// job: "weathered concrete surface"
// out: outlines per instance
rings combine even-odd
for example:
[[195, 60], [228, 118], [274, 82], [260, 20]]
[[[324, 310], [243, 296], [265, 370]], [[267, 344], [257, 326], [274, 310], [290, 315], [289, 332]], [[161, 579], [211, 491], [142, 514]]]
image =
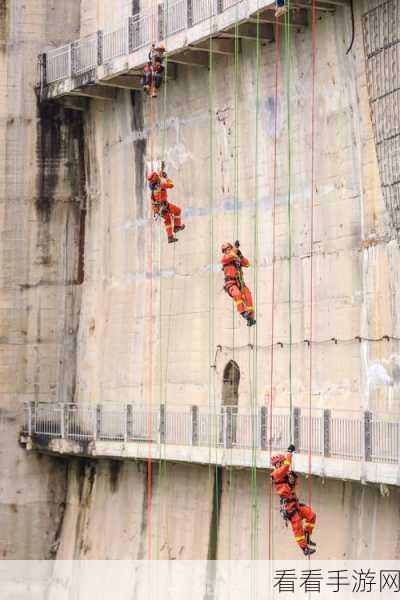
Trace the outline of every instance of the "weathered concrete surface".
[[[282, 49], [278, 104], [274, 100], [275, 48], [262, 46], [258, 133], [256, 129], [256, 50], [253, 42], [243, 42], [240, 57], [240, 89], [235, 102], [233, 58], [214, 59], [210, 112], [208, 70], [179, 68], [177, 81], [168, 83], [166, 109], [160, 94], [155, 118], [138, 94], [119, 91], [115, 104], [93, 101], [87, 119], [87, 142], [95, 169], [91, 169], [86, 271], [79, 334], [77, 401], [197, 404], [220, 403], [224, 365], [233, 357], [241, 369], [239, 404], [263, 403], [269, 390], [271, 352], [272, 210], [274, 191], [274, 120], [277, 115], [276, 252], [275, 340], [288, 343], [288, 109], [291, 121], [292, 277], [293, 393], [299, 406], [307, 404], [309, 350], [303, 340], [311, 337], [309, 315], [311, 152], [311, 32], [291, 36], [290, 89], [285, 84], [289, 61]], [[398, 383], [398, 342], [355, 342], [354, 336], [377, 337], [399, 334], [397, 311], [399, 290], [396, 269], [399, 245], [392, 239], [380, 188], [365, 80], [359, 5], [356, 9], [356, 38], [352, 54], [345, 54], [350, 38], [350, 15], [343, 11], [318, 19], [315, 135], [314, 328], [313, 379], [313, 405], [319, 408], [331, 403], [340, 408], [393, 410]], [[151, 531], [145, 529], [146, 475], [127, 463], [121, 464], [120, 485], [111, 496], [108, 463], [100, 460], [90, 468], [98, 470], [93, 482], [87, 475], [83, 488], [89, 491], [82, 504], [71, 478], [59, 557], [116, 557], [156, 555], [182, 558], [244, 556], [251, 555], [251, 484], [248, 472], [235, 473], [228, 493], [226, 470], [212, 490], [208, 468], [168, 465], [166, 478], [172, 501], [165, 518], [156, 527], [158, 499], [168, 500], [154, 480]], [[384, 498], [377, 488], [348, 483], [312, 481], [313, 504], [319, 514], [320, 557], [387, 558], [399, 555], [397, 489]], [[244, 252], [256, 266], [246, 278], [257, 293], [257, 339], [232, 312], [230, 301], [221, 290], [222, 278], [218, 268], [220, 242], [239, 237]], [[165, 158], [176, 187], [170, 199], [183, 206], [186, 229], [175, 247], [167, 246], [164, 231], [151, 224], [145, 178], [149, 160]], [[288, 345], [275, 350], [273, 392], [275, 404], [288, 404]], [[266, 556], [268, 495], [264, 478], [257, 478], [257, 504], [263, 507], [253, 527], [261, 557]], [[299, 553], [274, 512], [274, 536], [281, 541], [273, 547], [278, 558], [299, 558]], [[205, 533], [192, 544], [199, 511], [205, 515]], [[113, 529], [116, 538], [129, 538], [124, 551], [111, 538], [105, 543], [103, 532]], [[133, 496], [129, 515], [112, 507], [128, 503], [128, 489]], [[202, 482], [203, 495], [186, 481]], [[103, 518], [100, 532], [97, 514], [101, 505]], [[183, 497], [188, 512], [185, 518], [180, 508]], [[237, 215], [233, 209], [235, 196], [240, 201]], [[255, 159], [258, 163], [258, 186], [255, 182]], [[257, 350], [249, 351], [248, 342], [257, 343]], [[260, 202], [255, 223], [255, 198]], [[154, 132], [154, 122], [165, 124]], [[135, 536], [142, 521], [140, 541]], [[209, 372], [215, 357], [216, 369]]]
[[[275, 103], [275, 46], [262, 46], [258, 144], [256, 145], [256, 44], [243, 41], [239, 62], [240, 90], [235, 104], [233, 57], [215, 58], [209, 109], [209, 72], [180, 67], [177, 80], [168, 83], [165, 115], [161, 93], [157, 106], [157, 120], [167, 125], [153, 136], [150, 106], [137, 94], [119, 91], [115, 102], [93, 101], [83, 121], [58, 109], [48, 109], [36, 134], [33, 56], [50, 41], [75, 39], [80, 7], [83, 35], [105, 25], [109, 3], [86, 0], [79, 4], [34, 2], [25, 8], [16, 0], [4, 31], [14, 31], [0, 62], [9, 95], [1, 95], [3, 144], [1, 190], [2, 256], [1, 293], [5, 330], [1, 360], [2, 408], [18, 407], [24, 399], [196, 404], [220, 403], [224, 365], [233, 357], [241, 369], [239, 405], [263, 404], [270, 380], [274, 123], [277, 114], [277, 148], [275, 341], [288, 343], [288, 96], [291, 121], [292, 276], [293, 394], [299, 407], [308, 403], [308, 348], [303, 339], [318, 340], [313, 356], [313, 405], [394, 411], [400, 384], [398, 342], [355, 342], [353, 337], [399, 336], [399, 254], [382, 200], [369, 112], [360, 24], [361, 2], [356, 5], [356, 38], [353, 52], [345, 56], [350, 37], [350, 15], [343, 11], [318, 19], [315, 140], [314, 327], [310, 333], [309, 312], [311, 152], [311, 32], [293, 33], [289, 88], [284, 89], [289, 62], [282, 50], [279, 96]], [[0, 552], [14, 558], [49, 557], [52, 549], [61, 558], [133, 558], [149, 556], [149, 535], [153, 555], [168, 558], [201, 558], [251, 555], [251, 484], [248, 472], [233, 473], [229, 492], [226, 471], [215, 486], [212, 468], [170, 464], [162, 477], [154, 467], [150, 511], [145, 465], [70, 461], [66, 480], [64, 463], [24, 456], [17, 446], [16, 423], [1, 439], [2, 502], [0, 529], [7, 533]], [[348, 483], [312, 481], [312, 497], [319, 521], [320, 557], [399, 557], [399, 491], [391, 490], [387, 498], [377, 488]], [[224, 294], [218, 264], [220, 242], [238, 237], [253, 266], [246, 278], [257, 294], [257, 339], [232, 312], [230, 299]], [[152, 158], [165, 158], [176, 187], [170, 199], [183, 206], [186, 229], [176, 247], [167, 246], [164, 231], [151, 223], [145, 179], [147, 164]], [[289, 347], [275, 348], [273, 397], [275, 404], [288, 404]], [[81, 217], [83, 157], [86, 172], [87, 212], [82, 300], [75, 284], [78, 262], [76, 237]], [[257, 478], [257, 527], [260, 558], [267, 550], [268, 487], [261, 476]], [[279, 557], [298, 558], [299, 553], [274, 512], [274, 533], [286, 542], [274, 547]], [[255, 223], [255, 197], [259, 198], [259, 212]], [[84, 153], [81, 146], [83, 127], [86, 135]], [[62, 523], [64, 491], [67, 510]], [[235, 196], [240, 210], [233, 210]]]
[[[57, 559], [146, 559], [150, 558], [186, 560], [272, 558], [268, 548], [270, 513], [270, 492], [269, 477], [258, 471], [254, 486], [250, 470], [221, 469], [216, 480], [214, 467], [165, 463], [152, 468], [152, 502], [148, 495], [147, 464], [128, 461], [88, 460], [71, 460], [69, 471], [68, 493], [62, 534]], [[399, 520], [399, 490], [395, 488], [384, 489], [388, 496], [384, 497], [377, 486], [361, 486], [355, 483], [312, 479], [311, 502], [319, 516], [315, 536], [319, 544], [318, 559], [400, 559], [399, 529], [394, 530]], [[301, 555], [279, 515], [279, 502], [274, 496], [272, 516], [273, 554], [275, 559], [301, 559]], [[302, 480], [301, 498], [307, 501], [309, 490], [307, 480]], [[252, 552], [252, 540], [256, 544]]]
[[[311, 95], [312, 78], [310, 29], [291, 36], [290, 84], [287, 90], [288, 60], [282, 48], [278, 103], [275, 110], [275, 46], [262, 46], [258, 139], [256, 149], [256, 51], [254, 42], [243, 41], [239, 62], [240, 91], [235, 103], [233, 58], [218, 56], [214, 62], [211, 83], [208, 70], [179, 67], [177, 80], [168, 83], [166, 110], [161, 94], [152, 118], [148, 101], [143, 107], [141, 96], [119, 90], [116, 103], [94, 101], [88, 117], [87, 142], [96, 168], [91, 171], [90, 226], [86, 244], [87, 268], [80, 327], [77, 400], [155, 402], [208, 404], [210, 397], [220, 401], [224, 365], [234, 356], [241, 370], [239, 404], [250, 405], [252, 396], [260, 405], [269, 391], [271, 355], [272, 209], [274, 193], [274, 122], [277, 115], [277, 146], [275, 340], [287, 344], [274, 350], [273, 402], [287, 405], [289, 397], [288, 222], [288, 96], [291, 123], [292, 277], [292, 391], [298, 405], [307, 405], [309, 350], [303, 340], [310, 338], [310, 295]], [[380, 189], [366, 87], [360, 22], [362, 6], [357, 6], [356, 38], [352, 53], [345, 55], [350, 38], [350, 21], [347, 9], [318, 19], [315, 133], [314, 288], [313, 357], [313, 407], [333, 404], [340, 408], [392, 410], [399, 383], [398, 341], [357, 342], [354, 337], [398, 336], [398, 244], [392, 240]], [[231, 301], [221, 290], [223, 283], [218, 267], [220, 242], [240, 236], [244, 252], [257, 267], [249, 270], [246, 278], [257, 294], [257, 339], [232, 312]], [[187, 227], [176, 247], [167, 246], [164, 231], [149, 220], [149, 202], [145, 182], [146, 166], [151, 158], [165, 158], [176, 187], [170, 198], [182, 206]], [[254, 184], [256, 157], [258, 162], [258, 185]], [[255, 200], [258, 196], [259, 209], [255, 228]], [[249, 350], [248, 342], [257, 343], [257, 350]], [[209, 114], [209, 84], [213, 106]], [[237, 214], [233, 208], [235, 196], [239, 202]], [[166, 124], [154, 132], [153, 123]], [[216, 370], [209, 370], [216, 354]], [[211, 125], [214, 139], [210, 147]]]
[[[77, 441], [62, 439], [47, 439], [38, 435], [39, 439], [28, 440], [27, 448], [51, 454], [75, 456], [82, 456], [90, 458], [112, 458], [144, 460], [151, 459], [157, 461], [161, 455], [163, 460], [181, 463], [190, 463], [218, 465], [226, 467], [269, 469], [270, 465], [270, 452], [259, 450], [233, 448], [229, 449], [193, 446], [187, 445], [134, 442], [102, 441]], [[313, 455], [310, 468], [308, 456], [304, 454], [300, 455], [296, 454], [293, 467], [297, 472], [306, 474], [310, 473], [319, 477], [368, 483], [384, 484], [400, 486], [400, 464], [386, 464], [326, 457]]]
[[[70, 395], [74, 382], [74, 347], [73, 334], [76, 304], [72, 283], [74, 267], [74, 239], [76, 212], [71, 196], [76, 193], [74, 177], [77, 173], [77, 130], [82, 129], [75, 119], [55, 107], [44, 107], [38, 112], [34, 90], [37, 66], [34, 57], [47, 45], [58, 45], [77, 34], [79, 27], [79, 4], [72, 1], [61, 3], [50, 0], [9, 0], [1, 2], [0, 21], [0, 224], [0, 321], [1, 325], [0, 352], [0, 557], [8, 559], [28, 559], [54, 556], [52, 545], [62, 518], [65, 495], [65, 467], [63, 462], [53, 458], [29, 455], [17, 445], [24, 399], [54, 400], [61, 389]], [[69, 134], [69, 124], [72, 120], [73, 133]]]

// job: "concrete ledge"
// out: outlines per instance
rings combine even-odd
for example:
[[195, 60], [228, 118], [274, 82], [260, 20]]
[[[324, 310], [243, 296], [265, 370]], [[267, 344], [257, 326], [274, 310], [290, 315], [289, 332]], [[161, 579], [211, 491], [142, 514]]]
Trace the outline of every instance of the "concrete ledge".
[[[46, 436], [22, 437], [21, 442], [26, 445], [27, 450], [61, 455], [82, 456], [93, 458], [101, 458], [145, 460], [157, 460], [161, 459], [174, 462], [221, 465], [226, 467], [245, 468], [270, 469], [270, 455], [268, 451], [257, 450], [253, 453], [252, 449], [228, 449], [211, 447], [172, 445], [160, 445], [156, 443], [136, 442], [69, 440], [58, 438], [46, 438]], [[400, 467], [396, 464], [377, 463], [361, 461], [353, 461], [336, 458], [313, 455], [311, 463], [311, 473], [319, 477], [379, 484], [400, 485]], [[307, 454], [295, 454], [294, 467], [299, 473], [308, 474], [309, 468]]]

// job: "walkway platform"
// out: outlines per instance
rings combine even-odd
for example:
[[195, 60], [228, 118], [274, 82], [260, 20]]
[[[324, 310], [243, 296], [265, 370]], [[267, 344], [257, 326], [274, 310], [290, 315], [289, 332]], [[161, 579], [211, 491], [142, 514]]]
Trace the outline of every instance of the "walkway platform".
[[[208, 68], [210, 51], [217, 55], [234, 55], [236, 38], [256, 41], [258, 36], [262, 43], [274, 42], [274, 28], [284, 22], [276, 23], [274, 15], [274, 3], [258, 0], [171, 0], [165, 13], [163, 5], [159, 5], [157, 13], [149, 12], [129, 17], [119, 28], [111, 31], [99, 31], [60, 47], [47, 51], [39, 56], [39, 87], [41, 100], [66, 98], [74, 96], [114, 100], [117, 88], [141, 90], [140, 80], [143, 67], [148, 59], [148, 55], [152, 41], [164, 41], [167, 51], [167, 77], [177, 78], [180, 68]], [[313, 0], [291, 0], [290, 23], [294, 30], [306, 28]], [[318, 12], [330, 13], [349, 6], [349, 0], [316, 0], [315, 6]], [[84, 109], [88, 103], [68, 100], [69, 108]]]
[[156, 460], [250, 468], [269, 469], [271, 453], [284, 452], [289, 444], [290, 430], [296, 447], [295, 468], [299, 473], [308, 473], [308, 447], [312, 448], [312, 474], [321, 477], [358, 481], [377, 484], [400, 485], [400, 418], [366, 412], [314, 410], [310, 416], [307, 411], [294, 407], [291, 418], [288, 408], [274, 408], [271, 419], [266, 407], [261, 407], [254, 413], [233, 407], [223, 407], [212, 413], [205, 407], [168, 407], [161, 405], [153, 410], [130, 404], [75, 405], [46, 403], [42, 404], [27, 403], [25, 410], [25, 421], [20, 441], [30, 450], [60, 455], [121, 459]]

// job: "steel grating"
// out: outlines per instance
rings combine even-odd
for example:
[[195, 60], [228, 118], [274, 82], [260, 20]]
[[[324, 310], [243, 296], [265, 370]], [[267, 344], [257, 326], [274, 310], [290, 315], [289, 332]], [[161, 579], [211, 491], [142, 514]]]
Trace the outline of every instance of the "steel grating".
[[396, 0], [390, 0], [376, 5], [363, 15], [363, 32], [367, 79], [372, 118], [381, 180], [382, 191], [386, 207], [390, 215], [391, 224], [399, 238], [400, 232], [400, 120], [399, 116], [400, 100], [400, 2]]

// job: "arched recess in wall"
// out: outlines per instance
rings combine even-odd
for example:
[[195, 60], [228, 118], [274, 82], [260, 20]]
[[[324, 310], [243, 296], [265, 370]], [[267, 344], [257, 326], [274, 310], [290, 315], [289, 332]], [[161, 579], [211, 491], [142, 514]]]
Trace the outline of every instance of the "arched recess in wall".
[[238, 364], [234, 360], [230, 360], [225, 367], [223, 375], [222, 400], [222, 406], [238, 406], [238, 392], [240, 380], [240, 370]]
[[237, 430], [237, 418], [239, 393], [240, 373], [240, 369], [238, 365], [234, 360], [230, 360], [225, 367], [223, 374], [222, 393], [222, 408], [221, 408], [223, 417], [222, 422], [221, 441], [225, 447], [231, 447], [236, 444]]

